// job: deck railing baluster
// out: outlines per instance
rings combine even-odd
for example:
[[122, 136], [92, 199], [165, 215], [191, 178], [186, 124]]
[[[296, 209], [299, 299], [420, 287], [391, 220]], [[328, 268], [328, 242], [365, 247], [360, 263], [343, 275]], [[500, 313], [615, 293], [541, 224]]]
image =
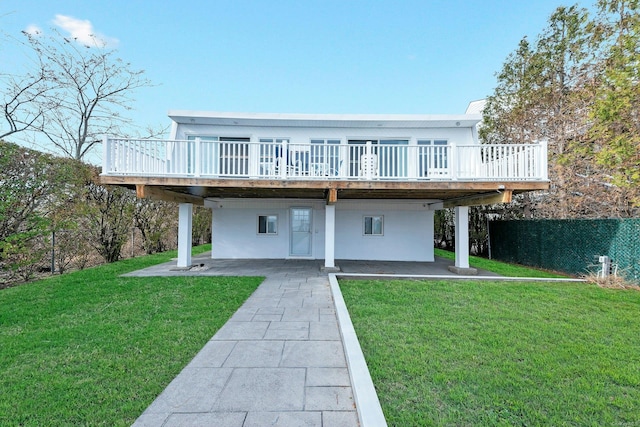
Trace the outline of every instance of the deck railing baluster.
[[[305, 144], [286, 142], [265, 142], [186, 140], [155, 140], [112, 138], [105, 137], [103, 152], [103, 174], [109, 175], [190, 176], [217, 176], [235, 178], [256, 177], [266, 179], [361, 179], [360, 160], [368, 148], [363, 144], [336, 145]], [[464, 179], [481, 180], [547, 180], [547, 143], [533, 144], [499, 144], [467, 145], [451, 143], [444, 145], [371, 145], [371, 154], [377, 155], [377, 179], [394, 180]], [[257, 148], [251, 144], [261, 144]]]

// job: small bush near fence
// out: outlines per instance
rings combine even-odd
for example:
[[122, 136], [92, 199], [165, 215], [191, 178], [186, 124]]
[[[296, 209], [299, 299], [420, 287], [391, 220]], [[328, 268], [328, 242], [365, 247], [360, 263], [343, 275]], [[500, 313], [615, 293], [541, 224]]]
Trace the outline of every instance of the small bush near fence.
[[571, 219], [569, 220], [537, 220], [493, 221], [489, 223], [489, 234], [491, 258], [503, 261], [569, 273], [575, 275], [592, 274], [598, 270], [598, 256], [608, 255], [614, 263], [618, 265], [618, 273], [631, 282], [640, 283], [640, 219]]

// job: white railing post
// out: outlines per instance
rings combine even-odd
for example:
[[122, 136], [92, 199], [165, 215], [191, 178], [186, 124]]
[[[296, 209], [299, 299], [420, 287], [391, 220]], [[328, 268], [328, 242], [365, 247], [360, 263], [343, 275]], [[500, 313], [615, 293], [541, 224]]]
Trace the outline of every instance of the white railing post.
[[201, 173], [201, 138], [197, 137], [195, 139], [195, 152], [193, 162], [194, 160], [194, 175], [195, 177], [199, 177]]
[[102, 172], [103, 174], [107, 174], [111, 172], [111, 160], [109, 143], [109, 139], [107, 135], [103, 135], [103, 155], [102, 166], [103, 164]]
[[449, 164], [448, 166], [450, 174], [450, 178], [453, 180], [458, 180], [458, 150], [455, 142], [451, 142], [448, 144], [449, 152]]
[[281, 143], [281, 147], [278, 161], [280, 177], [286, 180], [288, 173], [289, 153], [288, 140], [283, 139]]
[[[366, 179], [371, 181], [373, 172], [372, 167], [371, 147], [372, 145], [371, 141], [366, 141], [365, 150], [365, 155], [360, 157], [360, 166], [361, 170], [364, 169]], [[380, 162], [380, 159], [377, 160]]]
[[337, 168], [338, 172], [337, 176], [341, 179], [344, 179], [348, 177], [349, 165], [350, 160], [349, 155], [349, 148], [347, 144], [339, 144], [338, 149], [339, 155]]
[[417, 179], [418, 175], [419, 163], [419, 146], [415, 146], [409, 145], [407, 148], [407, 177], [409, 180], [413, 180]]
[[540, 146], [537, 151], [538, 155], [537, 163], [540, 169], [537, 175], [540, 179], [544, 180], [548, 180], [548, 142], [549, 141], [545, 140], [540, 142]]
[[259, 142], [257, 142], [252, 138], [249, 143], [248, 152], [248, 175], [253, 178], [259, 177], [260, 173], [261, 153], [261, 147]]

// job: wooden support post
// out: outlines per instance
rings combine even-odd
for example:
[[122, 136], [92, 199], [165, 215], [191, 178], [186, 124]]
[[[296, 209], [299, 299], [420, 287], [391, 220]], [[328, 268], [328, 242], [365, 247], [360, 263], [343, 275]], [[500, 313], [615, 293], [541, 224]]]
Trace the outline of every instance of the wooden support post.
[[145, 185], [141, 184], [137, 184], [136, 187], [136, 194], [137, 198], [142, 199], [146, 198], [145, 197]]
[[327, 205], [333, 205], [336, 203], [337, 203], [338, 196], [337, 195], [337, 189], [335, 188], [330, 188], [328, 189], [327, 200]]

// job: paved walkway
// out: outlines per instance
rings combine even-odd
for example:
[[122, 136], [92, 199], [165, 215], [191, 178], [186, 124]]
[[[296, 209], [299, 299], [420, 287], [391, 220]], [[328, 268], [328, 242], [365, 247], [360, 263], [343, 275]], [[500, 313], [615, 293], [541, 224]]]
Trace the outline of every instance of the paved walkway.
[[[326, 426], [359, 426], [351, 383], [328, 278], [326, 274], [321, 273], [317, 262], [244, 262], [244, 268], [239, 272], [237, 262], [220, 262], [213, 268], [207, 268], [212, 261], [200, 258], [193, 261], [205, 264], [198, 274], [267, 275], [266, 279], [246, 302], [206, 345], [192, 361], [138, 419], [134, 426]], [[181, 273], [168, 270], [166, 264], [135, 273], [141, 276], [159, 274], [161, 269], [168, 275]]]
[[[136, 421], [135, 426], [210, 426], [227, 427], [272, 426], [295, 426], [350, 427], [360, 425], [355, 402], [360, 402], [360, 419], [369, 427], [386, 425], [363, 357], [336, 282], [332, 277], [335, 299], [328, 275], [319, 271], [323, 260], [211, 260], [208, 253], [193, 258], [194, 268], [188, 271], [175, 270], [175, 262], [163, 264], [128, 274], [128, 276], [188, 275], [209, 276], [229, 275], [266, 276], [265, 281]], [[337, 261], [343, 272], [358, 275], [377, 274], [452, 275], [446, 268], [452, 261], [437, 259], [435, 263]]]

